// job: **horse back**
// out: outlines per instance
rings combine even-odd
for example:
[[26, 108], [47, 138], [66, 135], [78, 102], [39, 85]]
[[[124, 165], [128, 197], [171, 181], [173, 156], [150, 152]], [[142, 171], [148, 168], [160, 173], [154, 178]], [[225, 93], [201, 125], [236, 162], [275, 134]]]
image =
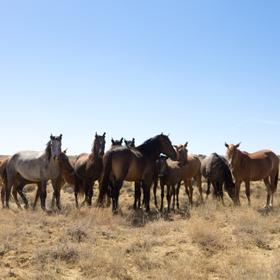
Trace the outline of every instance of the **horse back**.
[[186, 179], [191, 179], [196, 176], [201, 174], [201, 164], [200, 159], [196, 156], [192, 155], [188, 155], [188, 160], [186, 164], [182, 167], [182, 176]]
[[127, 147], [122, 147], [112, 150], [108, 151], [104, 157], [111, 157], [111, 164], [112, 174], [116, 180], [137, 181], [141, 180], [145, 169], [147, 167], [147, 163], [143, 156], [140, 152], [135, 149], [125, 148]]
[[253, 153], [241, 153], [241, 159], [238, 166], [233, 171], [235, 178], [241, 180], [249, 180], [256, 181], [264, 179], [269, 177], [272, 173], [276, 172], [279, 168], [279, 159], [275, 153], [269, 150], [264, 150]]

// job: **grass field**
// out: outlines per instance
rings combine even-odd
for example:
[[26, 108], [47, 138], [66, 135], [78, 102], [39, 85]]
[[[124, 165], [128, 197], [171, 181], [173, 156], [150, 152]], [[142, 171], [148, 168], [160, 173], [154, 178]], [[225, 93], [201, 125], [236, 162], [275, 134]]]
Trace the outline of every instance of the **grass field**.
[[[62, 191], [63, 211], [43, 213], [39, 207], [36, 211], [28, 210], [18, 210], [13, 203], [10, 210], [0, 209], [0, 279], [190, 279], [280, 279], [280, 250], [279, 195], [276, 196], [274, 210], [268, 214], [258, 210], [264, 205], [266, 193], [263, 183], [255, 183], [252, 187], [252, 207], [248, 208], [242, 187], [242, 206], [238, 208], [233, 207], [228, 199], [225, 208], [210, 197], [204, 205], [197, 205], [188, 212], [185, 195], [181, 191], [181, 202], [182, 210], [169, 214], [160, 214], [155, 209], [148, 215], [141, 211], [135, 212], [131, 209], [134, 194], [130, 184], [124, 185], [121, 196], [121, 214], [113, 216], [110, 209], [85, 208], [78, 210], [74, 208], [74, 197], [71, 186]], [[26, 195], [32, 200], [34, 196], [34, 187], [28, 186]], [[51, 187], [48, 186], [48, 205], [51, 198]]]

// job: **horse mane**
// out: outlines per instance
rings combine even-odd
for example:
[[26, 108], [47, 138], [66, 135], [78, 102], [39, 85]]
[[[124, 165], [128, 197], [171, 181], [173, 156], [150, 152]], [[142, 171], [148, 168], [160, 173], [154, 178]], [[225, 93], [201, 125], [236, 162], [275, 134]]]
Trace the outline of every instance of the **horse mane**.
[[51, 157], [51, 141], [49, 141], [46, 145], [45, 153], [47, 154], [48, 161], [50, 161]]

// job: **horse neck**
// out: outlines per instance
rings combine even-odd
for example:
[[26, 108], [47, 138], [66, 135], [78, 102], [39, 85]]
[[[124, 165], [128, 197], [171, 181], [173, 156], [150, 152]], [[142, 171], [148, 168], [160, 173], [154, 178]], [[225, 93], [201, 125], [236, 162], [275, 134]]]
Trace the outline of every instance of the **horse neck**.
[[233, 167], [234, 171], [235, 169], [239, 169], [242, 168], [242, 164], [246, 159], [248, 156], [244, 153], [239, 150], [237, 150], [237, 160], [234, 165]]
[[151, 142], [145, 143], [141, 145], [136, 148], [138, 150], [145, 156], [153, 160], [155, 160], [159, 157], [160, 153], [160, 151], [158, 147], [158, 143], [154, 140], [149, 141]]
[[67, 183], [71, 184], [75, 184], [75, 175], [74, 168], [71, 172], [70, 169], [67, 168], [66, 170], [66, 168], [62, 170], [62, 174], [65, 179]]
[[229, 167], [223, 167], [225, 168], [224, 172], [224, 176], [225, 182], [226, 185], [233, 184], [233, 180], [232, 175], [229, 169], [227, 168]]

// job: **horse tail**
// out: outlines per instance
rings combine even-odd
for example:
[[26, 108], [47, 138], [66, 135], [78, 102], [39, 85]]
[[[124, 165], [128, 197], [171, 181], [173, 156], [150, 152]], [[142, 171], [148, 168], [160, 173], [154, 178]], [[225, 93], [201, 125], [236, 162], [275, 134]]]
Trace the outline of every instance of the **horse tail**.
[[103, 162], [103, 172], [101, 178], [100, 186], [99, 191], [98, 201], [98, 205], [102, 205], [104, 200], [105, 195], [108, 194], [108, 186], [110, 182], [110, 176], [112, 168], [112, 163], [113, 151], [109, 151], [104, 157]]
[[274, 190], [273, 188], [274, 192], [277, 190], [278, 181], [279, 173], [279, 169], [278, 167], [276, 175], [274, 181], [275, 179], [274, 184]]

